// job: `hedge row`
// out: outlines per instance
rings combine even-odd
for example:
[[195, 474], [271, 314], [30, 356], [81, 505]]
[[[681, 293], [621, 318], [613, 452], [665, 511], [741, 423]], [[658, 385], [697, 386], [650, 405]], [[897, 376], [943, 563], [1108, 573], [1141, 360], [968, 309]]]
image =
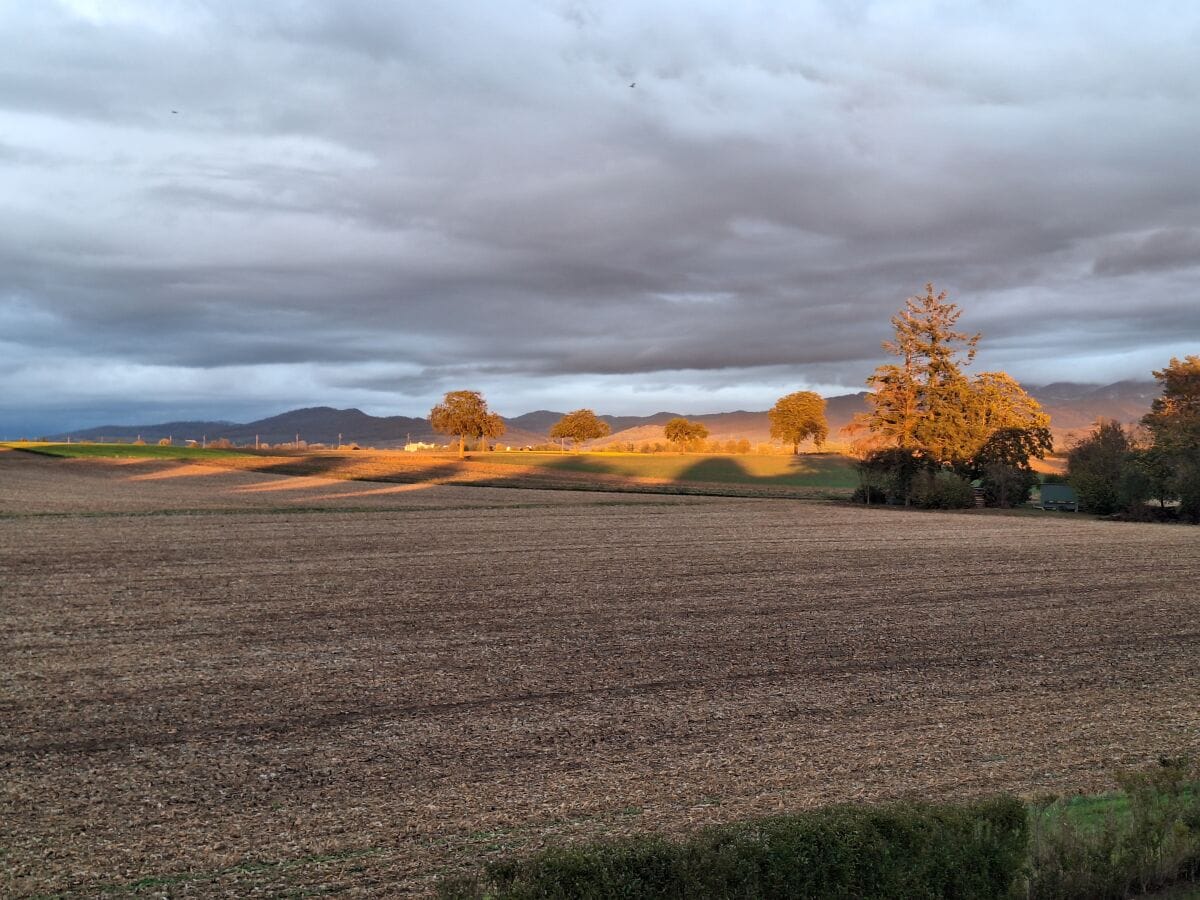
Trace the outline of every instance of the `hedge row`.
[[1184, 758], [1162, 758], [1152, 770], [1118, 775], [1121, 793], [1104, 797], [1079, 797], [1033, 803], [1030, 812], [1032, 834], [1027, 895], [1036, 900], [1117, 900], [1155, 890], [1174, 883], [1200, 881], [1200, 763]]
[[957, 898], [961, 899], [1007, 897], [1027, 858], [1028, 825], [1025, 806], [1013, 797], [959, 805], [895, 804], [874, 807], [836, 806], [786, 816], [713, 827], [679, 843], [654, 836], [546, 852], [532, 858], [491, 864], [478, 876], [447, 880], [439, 886], [439, 895], [447, 900], [482, 898], [529, 900], [540, 898], [773, 898]]

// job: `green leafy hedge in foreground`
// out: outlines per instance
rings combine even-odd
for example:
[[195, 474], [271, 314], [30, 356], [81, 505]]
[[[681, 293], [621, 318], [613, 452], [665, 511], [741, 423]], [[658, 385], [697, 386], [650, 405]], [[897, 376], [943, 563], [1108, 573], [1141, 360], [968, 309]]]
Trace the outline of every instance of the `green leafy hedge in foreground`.
[[1016, 798], [1002, 798], [962, 805], [895, 804], [883, 806], [837, 806], [785, 816], [715, 827], [680, 842], [650, 837], [545, 852], [530, 859], [493, 863], [479, 876], [444, 881], [439, 895], [447, 900], [463, 898], [596, 898], [861, 898], [995, 898], [1007, 896], [1027, 858], [1028, 827], [1026, 809]]
[[492, 863], [478, 876], [448, 880], [439, 885], [442, 898], [509, 898], [515, 900], [542, 898], [862, 898], [1020, 898], [1024, 900], [1118, 900], [1183, 882], [1200, 883], [1200, 761], [1165, 757], [1151, 770], [1118, 774], [1119, 793], [1105, 796], [1047, 797], [1026, 806], [1012, 797], [960, 805], [896, 804], [875, 807], [841, 806], [711, 828], [681, 842], [651, 836], [545, 852], [533, 858]]

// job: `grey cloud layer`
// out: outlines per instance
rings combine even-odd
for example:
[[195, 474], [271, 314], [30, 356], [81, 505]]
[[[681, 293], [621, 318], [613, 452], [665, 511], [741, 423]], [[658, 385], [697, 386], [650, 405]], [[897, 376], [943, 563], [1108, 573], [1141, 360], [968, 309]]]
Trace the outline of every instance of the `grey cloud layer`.
[[104, 370], [108, 409], [137, 401], [218, 404], [197, 374], [236, 370], [245, 403], [373, 403], [383, 411], [418, 412], [443, 389], [472, 385], [519, 400], [603, 405], [615, 381], [679, 382], [681, 407], [702, 405], [711, 382], [739, 380], [768, 394], [787, 383], [858, 386], [877, 360], [889, 315], [928, 279], [948, 287], [986, 337], [984, 362], [1045, 380], [1138, 377], [1200, 336], [1200, 234], [1198, 10], [1154, 2], [1126, 12], [1083, 4], [781, 4], [532, 2], [407, 4], [75, 2], [0, 5], [0, 30], [15, 35], [0, 70], [0, 311], [4, 418], [38, 407], [86, 409], [95, 399], [52, 371]]

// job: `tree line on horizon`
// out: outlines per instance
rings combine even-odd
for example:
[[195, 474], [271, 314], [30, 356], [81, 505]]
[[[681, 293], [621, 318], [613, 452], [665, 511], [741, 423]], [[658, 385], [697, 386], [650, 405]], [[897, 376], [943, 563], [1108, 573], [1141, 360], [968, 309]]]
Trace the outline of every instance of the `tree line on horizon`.
[[[962, 309], [928, 283], [923, 294], [906, 299], [904, 308], [890, 319], [894, 335], [881, 346], [897, 361], [880, 365], [868, 379], [867, 409], [842, 431], [859, 461], [860, 485], [855, 494], [857, 500], [939, 508], [970, 506], [975, 502], [977, 483], [987, 505], [1006, 507], [1025, 503], [1040, 480], [1031, 464], [1053, 450], [1049, 416], [1008, 372], [992, 371], [969, 375], [963, 370], [973, 362], [981, 336], [957, 330]], [[1129, 433], [1117, 423], [1102, 423], [1068, 455], [1068, 477], [1089, 509], [1099, 512], [1133, 509], [1149, 500], [1180, 504], [1183, 516], [1200, 520], [1200, 356], [1189, 356], [1153, 373], [1164, 391], [1143, 420], [1148, 440]], [[824, 399], [812, 391], [798, 391], [780, 398], [768, 413], [771, 439], [791, 445], [793, 454], [808, 439], [820, 450], [829, 435]], [[429, 414], [434, 430], [459, 437], [459, 453], [463, 456], [468, 438], [483, 443], [504, 433], [503, 419], [491, 412], [479, 391], [453, 391]], [[550, 437], [575, 447], [612, 433], [609, 425], [588, 408], [567, 413], [551, 428]], [[676, 450], [701, 449], [709, 432], [703, 424], [678, 417], [664, 424], [664, 437]]]
[[[880, 366], [868, 380], [870, 409], [848, 428], [853, 450], [862, 458], [865, 498], [900, 496], [908, 504], [922, 475], [943, 467], [961, 474], [991, 469], [1001, 495], [1007, 497], [1013, 472], [1001, 472], [999, 466], [1027, 470], [1030, 456], [1041, 456], [1050, 449], [1049, 418], [1017, 382], [1004, 372], [986, 372], [967, 379], [961, 368], [973, 359], [980, 336], [963, 334], [955, 329], [961, 310], [927, 284], [925, 296], [908, 299], [905, 309], [891, 319], [896, 336], [882, 345], [901, 362]], [[780, 398], [768, 412], [771, 439], [791, 445], [793, 454], [809, 439], [820, 450], [829, 435], [824, 399], [813, 391], [797, 391]], [[453, 391], [431, 411], [430, 421], [437, 432], [458, 436], [461, 456], [468, 440], [485, 442], [503, 434], [504, 424], [477, 391]], [[576, 446], [610, 434], [610, 426], [588, 408], [566, 413], [550, 430], [550, 437]], [[664, 424], [664, 438], [678, 449], [697, 449], [709, 433], [704, 424], [677, 417]], [[1029, 477], [1022, 471], [1016, 481], [1023, 484]]]
[[[442, 402], [431, 410], [429, 418], [434, 431], [458, 438], [460, 457], [465, 456], [467, 441], [478, 442], [481, 450], [487, 450], [489, 440], [504, 435], [505, 423], [499, 415], [491, 411], [479, 391], [460, 390], [446, 393]], [[780, 398], [768, 413], [771, 439], [791, 444], [795, 454], [803, 442], [811, 439], [819, 449], [829, 434], [825, 414], [825, 400], [813, 391], [799, 391]], [[585, 408], [566, 413], [550, 428], [549, 437], [563, 443], [570, 440], [574, 449], [579, 449], [585, 442], [611, 435], [611, 427], [592, 410]], [[664, 438], [676, 449], [684, 451], [702, 450], [710, 430], [702, 423], [677, 416], [664, 424]], [[749, 452], [749, 442], [745, 441], [745, 449], [739, 441], [734, 452]]]

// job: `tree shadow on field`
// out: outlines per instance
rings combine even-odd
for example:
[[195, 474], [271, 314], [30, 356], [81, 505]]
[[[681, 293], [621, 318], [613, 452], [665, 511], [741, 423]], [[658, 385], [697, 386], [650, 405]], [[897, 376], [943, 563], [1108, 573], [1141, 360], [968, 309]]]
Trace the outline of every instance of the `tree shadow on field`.
[[838, 489], [854, 483], [842, 459], [834, 456], [805, 454], [792, 456], [781, 471], [769, 473], [756, 472], [741, 457], [717, 456], [699, 459], [679, 474], [678, 480], [771, 487], [796, 487]]
[[671, 456], [666, 466], [658, 456], [639, 457], [647, 466], [630, 466], [627, 458], [606, 459], [599, 454], [563, 454], [560, 459], [543, 460], [514, 474], [505, 486], [586, 487], [589, 477], [593, 479], [593, 486], [600, 489], [620, 489], [620, 483], [633, 490], [672, 493], [726, 493], [721, 490], [705, 490], [704, 486], [727, 485], [734, 494], [741, 493], [733, 487], [745, 489], [746, 496], [813, 496], [813, 491], [840, 494], [856, 486], [856, 474], [845, 458], [837, 454], [803, 454], [787, 458], [721, 455]]
[[341, 480], [412, 484], [441, 482], [454, 479], [465, 471], [465, 466], [457, 460], [430, 459], [426, 457], [404, 458], [370, 454], [347, 456], [346, 455], [301, 455], [291, 458], [273, 457], [243, 468], [247, 471], [268, 475], [321, 477]]
[[847, 456], [838, 453], [821, 452], [791, 455], [788, 474], [780, 477], [787, 479], [786, 483], [812, 486], [854, 488], [858, 486], [859, 480], [856, 465]]
[[539, 466], [548, 470], [555, 471], [586, 474], [602, 474], [622, 476], [628, 477], [627, 473], [621, 471], [619, 467], [613, 465], [609, 462], [591, 455], [579, 454], [563, 454], [561, 458]]
[[778, 479], [765, 479], [757, 478], [737, 460], [729, 457], [712, 457], [698, 460], [682, 471], [679, 476], [679, 480], [718, 483], [751, 484], [756, 482], [769, 483], [778, 483]]

